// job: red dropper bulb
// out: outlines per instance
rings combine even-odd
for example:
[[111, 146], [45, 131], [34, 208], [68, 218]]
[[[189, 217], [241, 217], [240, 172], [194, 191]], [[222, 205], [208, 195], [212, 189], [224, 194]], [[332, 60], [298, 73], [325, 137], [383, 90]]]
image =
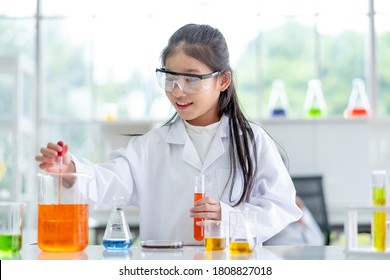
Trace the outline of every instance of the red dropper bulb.
[[63, 141], [58, 141], [60, 142], [56, 143], [62, 147], [62, 150], [58, 152], [58, 156], [62, 156], [60, 157], [64, 156], [64, 149], [65, 151], [64, 146], [65, 146]]

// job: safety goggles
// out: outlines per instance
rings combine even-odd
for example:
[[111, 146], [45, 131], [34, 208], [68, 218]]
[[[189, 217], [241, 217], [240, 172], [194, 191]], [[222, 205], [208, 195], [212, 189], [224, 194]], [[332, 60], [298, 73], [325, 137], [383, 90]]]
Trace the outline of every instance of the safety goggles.
[[156, 74], [159, 86], [165, 91], [172, 93], [175, 87], [175, 83], [179, 87], [181, 91], [187, 94], [194, 94], [201, 93], [206, 91], [210, 88], [212, 81], [210, 78], [220, 75], [224, 71], [218, 71], [208, 74], [202, 75], [185, 73], [181, 73], [169, 71], [163, 69], [156, 69]]

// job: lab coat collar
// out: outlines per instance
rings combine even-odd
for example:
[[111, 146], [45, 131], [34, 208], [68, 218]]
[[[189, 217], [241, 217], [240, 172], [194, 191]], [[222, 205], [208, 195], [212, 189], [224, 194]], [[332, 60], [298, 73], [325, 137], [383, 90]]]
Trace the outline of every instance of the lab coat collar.
[[[184, 144], [186, 143], [186, 139], [188, 136], [185, 126], [184, 121], [179, 117], [177, 117], [177, 118], [173, 123], [170, 128], [166, 139], [167, 143], [176, 144]], [[220, 137], [228, 137], [229, 122], [229, 118], [225, 115], [224, 114], [221, 118], [221, 123], [217, 131], [217, 135]]]
[[225, 149], [222, 140], [223, 137], [228, 137], [229, 122], [229, 118], [227, 116], [223, 115], [221, 119], [221, 123], [217, 131], [214, 139], [212, 143], [208, 154], [203, 164], [200, 159], [198, 154], [189, 137], [185, 127], [184, 120], [179, 118], [175, 120], [168, 132], [166, 139], [167, 143], [173, 144], [184, 145], [183, 150], [183, 159], [184, 161], [197, 169], [202, 172], [209, 166], [214, 162], [224, 153]]

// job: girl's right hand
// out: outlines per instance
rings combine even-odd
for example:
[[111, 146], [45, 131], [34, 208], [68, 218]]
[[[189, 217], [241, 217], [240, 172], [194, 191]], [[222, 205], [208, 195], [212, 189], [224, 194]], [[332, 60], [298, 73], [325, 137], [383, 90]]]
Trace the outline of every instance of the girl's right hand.
[[72, 173], [76, 172], [75, 166], [69, 154], [68, 155], [69, 146], [65, 144], [63, 147], [58, 144], [49, 142], [47, 146], [40, 149], [41, 155], [35, 156], [35, 160], [40, 163], [39, 168], [47, 172], [58, 172], [60, 167], [59, 166], [58, 153], [63, 151], [63, 162], [61, 168], [61, 172], [68, 173]]

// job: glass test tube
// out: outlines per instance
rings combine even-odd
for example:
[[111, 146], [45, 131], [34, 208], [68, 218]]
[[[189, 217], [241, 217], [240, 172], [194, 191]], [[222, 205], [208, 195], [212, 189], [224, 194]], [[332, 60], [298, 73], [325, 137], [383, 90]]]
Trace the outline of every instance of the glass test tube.
[[[194, 203], [198, 200], [204, 198], [205, 196], [205, 192], [204, 175], [200, 175], [195, 177], [194, 192]], [[199, 218], [194, 218], [194, 239], [198, 241], [202, 241], [204, 238], [204, 227], [202, 226], [197, 225], [197, 222], [201, 222], [205, 219]]]
[[[375, 250], [380, 251], [386, 251], [386, 212], [378, 211], [373, 213], [372, 230], [373, 246]], [[386, 206], [386, 194], [385, 190], [386, 186], [386, 171], [382, 170], [376, 170], [372, 172], [372, 202], [373, 206]]]

